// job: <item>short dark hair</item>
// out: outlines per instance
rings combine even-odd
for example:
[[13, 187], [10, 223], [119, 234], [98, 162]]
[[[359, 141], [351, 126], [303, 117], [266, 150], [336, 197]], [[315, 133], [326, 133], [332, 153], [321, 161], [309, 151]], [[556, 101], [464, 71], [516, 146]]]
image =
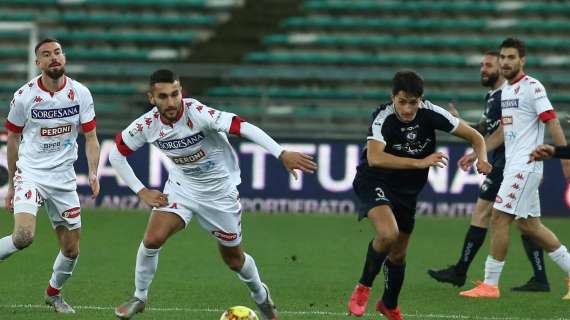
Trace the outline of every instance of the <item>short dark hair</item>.
[[39, 48], [44, 44], [49, 43], [55, 42], [56, 43], [60, 44], [60, 43], [57, 39], [53, 38], [45, 38], [36, 44], [34, 51], [36, 55], [37, 56]]
[[508, 48], [513, 48], [517, 49], [520, 58], [525, 57], [526, 53], [526, 47], [525, 43], [521, 40], [517, 38], [511, 37], [509, 37], [504, 40], [501, 44], [499, 48], [499, 49]]
[[403, 70], [399, 71], [394, 75], [392, 93], [395, 97], [401, 90], [408, 94], [410, 94], [417, 97], [421, 97], [423, 94], [423, 79], [415, 71], [411, 70]]
[[495, 56], [493, 57], [499, 58], [499, 54], [500, 56], [499, 52], [494, 50], [492, 50], [485, 52], [484, 55]]
[[157, 70], [151, 74], [149, 83], [151, 87], [152, 86], [157, 83], [172, 83], [176, 81], [179, 81], [179, 77], [172, 71], [167, 69], [160, 69], [158, 70]]

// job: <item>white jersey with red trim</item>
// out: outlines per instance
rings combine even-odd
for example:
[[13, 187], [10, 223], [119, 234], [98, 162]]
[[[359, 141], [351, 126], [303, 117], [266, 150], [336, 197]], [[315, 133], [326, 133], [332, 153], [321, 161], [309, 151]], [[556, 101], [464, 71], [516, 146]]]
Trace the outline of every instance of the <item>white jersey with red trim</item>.
[[543, 143], [544, 139], [545, 125], [540, 119], [540, 115], [553, 109], [542, 84], [537, 80], [525, 74], [521, 79], [505, 86], [502, 91], [501, 98], [502, 121], [504, 132], [506, 163], [505, 172], [521, 171], [542, 173], [543, 167], [542, 161], [527, 163], [529, 159], [529, 155], [538, 145]]
[[15, 92], [6, 122], [6, 129], [18, 133], [22, 133], [22, 139], [19, 147], [17, 167], [25, 173], [38, 174], [48, 171], [52, 173], [73, 170], [73, 164], [77, 158], [77, 145], [76, 140], [80, 125], [85, 132], [93, 130], [96, 125], [93, 99], [89, 90], [82, 84], [64, 75], [64, 85], [56, 92], [50, 92], [43, 86], [40, 75], [30, 81]]
[[170, 179], [195, 194], [210, 198], [230, 193], [241, 181], [237, 157], [227, 138], [228, 133], [239, 135], [241, 119], [234, 114], [217, 110], [206, 106], [194, 99], [186, 99], [182, 100], [183, 109], [176, 122], [169, 124], [164, 123], [156, 107], [137, 119], [116, 137], [116, 145], [120, 153], [127, 156], [147, 143], [154, 145], [165, 155], [172, 160], [174, 165], [170, 168]]

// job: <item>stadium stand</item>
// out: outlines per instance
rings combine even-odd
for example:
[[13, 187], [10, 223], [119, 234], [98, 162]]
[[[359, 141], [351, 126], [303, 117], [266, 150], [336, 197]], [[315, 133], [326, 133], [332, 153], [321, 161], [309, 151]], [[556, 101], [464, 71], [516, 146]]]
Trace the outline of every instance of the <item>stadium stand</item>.
[[[549, 91], [551, 99], [563, 116], [570, 106], [569, 54], [570, 4], [563, 1], [511, 1], [507, 2], [475, 1], [269, 0], [249, 1], [241, 0], [0, 0], [0, 21], [35, 22], [40, 29], [40, 37], [49, 36], [61, 39], [69, 59], [68, 72], [89, 86], [96, 96], [98, 108], [106, 116], [109, 129], [124, 125], [124, 120], [139, 112], [133, 105], [145, 106], [146, 76], [156, 68], [167, 67], [175, 69], [181, 74], [187, 93], [209, 104], [242, 114], [251, 120], [262, 121], [271, 133], [282, 136], [303, 135], [317, 126], [324, 137], [360, 137], [365, 129], [371, 108], [389, 98], [390, 79], [395, 71], [404, 68], [415, 68], [426, 80], [426, 97], [443, 106], [453, 100], [468, 120], [475, 120], [479, 117], [485, 89], [479, 85], [478, 65], [481, 53], [495, 48], [505, 36], [521, 36], [528, 44], [527, 71], [542, 81]], [[0, 28], [0, 97], [6, 102], [17, 86], [25, 81], [27, 69], [28, 32]], [[8, 103], [3, 103], [0, 110], [5, 113]]]
[[[45, 0], [13, 1], [0, 1], [0, 19], [5, 26], [9, 22], [35, 22], [39, 30], [39, 37], [54, 37], [62, 42], [69, 62], [67, 68], [69, 74], [86, 84], [95, 96], [100, 124], [110, 131], [122, 126], [130, 114], [140, 113], [140, 108], [133, 108], [133, 104], [146, 107], [144, 92], [148, 75], [155, 69], [167, 64], [186, 62], [196, 45], [211, 38], [217, 27], [230, 19], [232, 12], [243, 5], [243, 0], [94, 0], [72, 1]], [[10, 101], [10, 95], [26, 80], [29, 32], [25, 30], [15, 30], [0, 28], [0, 62], [0, 96], [3, 101]], [[6, 113], [8, 104], [4, 102], [0, 110]]]

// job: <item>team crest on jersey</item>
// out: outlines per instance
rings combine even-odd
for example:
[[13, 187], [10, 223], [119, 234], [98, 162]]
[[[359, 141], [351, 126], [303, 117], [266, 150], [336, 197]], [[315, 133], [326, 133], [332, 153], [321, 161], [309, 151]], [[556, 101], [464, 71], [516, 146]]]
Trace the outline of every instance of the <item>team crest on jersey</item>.
[[69, 133], [73, 132], [72, 131], [72, 126], [70, 124], [62, 126], [53, 128], [41, 128], [40, 131], [40, 135], [44, 137], [48, 137], [61, 135]]
[[74, 101], [75, 95], [73, 89], [70, 89], [67, 96], [69, 100]]
[[418, 135], [416, 131], [411, 131], [407, 133], [406, 134], [406, 140], [409, 140], [407, 141], [412, 142], [416, 140], [417, 136]]
[[64, 108], [54, 109], [32, 109], [31, 115], [33, 119], [51, 119], [64, 118], [74, 116], [79, 114], [79, 105], [75, 105], [73, 106]]
[[519, 103], [518, 99], [510, 99], [508, 100], [502, 100], [501, 103], [501, 108], [504, 109], [517, 108], [519, 107]]

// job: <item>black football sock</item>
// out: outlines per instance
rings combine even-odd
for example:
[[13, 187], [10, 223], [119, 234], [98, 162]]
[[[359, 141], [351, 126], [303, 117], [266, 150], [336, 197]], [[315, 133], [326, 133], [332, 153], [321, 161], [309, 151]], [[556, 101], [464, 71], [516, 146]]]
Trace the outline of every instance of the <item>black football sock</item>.
[[385, 288], [382, 299], [385, 305], [389, 309], [395, 309], [398, 305], [398, 298], [403, 284], [406, 264], [398, 265], [393, 263], [388, 259], [386, 259], [384, 271], [385, 277]]
[[534, 274], [535, 279], [540, 282], [547, 283], [547, 279], [544, 260], [543, 249], [536, 244], [533, 239], [525, 235], [521, 235], [523, 245], [528, 258], [532, 266]]
[[372, 287], [373, 282], [380, 271], [388, 253], [386, 252], [384, 253], [375, 251], [372, 244], [373, 241], [371, 241], [368, 246], [366, 258], [361, 278], [359, 282], [364, 285], [368, 287]]
[[465, 275], [468, 269], [476, 254], [484, 242], [487, 231], [487, 229], [471, 225], [468, 230], [465, 238], [463, 248], [461, 253], [461, 257], [455, 266], [455, 269], [458, 274]]

